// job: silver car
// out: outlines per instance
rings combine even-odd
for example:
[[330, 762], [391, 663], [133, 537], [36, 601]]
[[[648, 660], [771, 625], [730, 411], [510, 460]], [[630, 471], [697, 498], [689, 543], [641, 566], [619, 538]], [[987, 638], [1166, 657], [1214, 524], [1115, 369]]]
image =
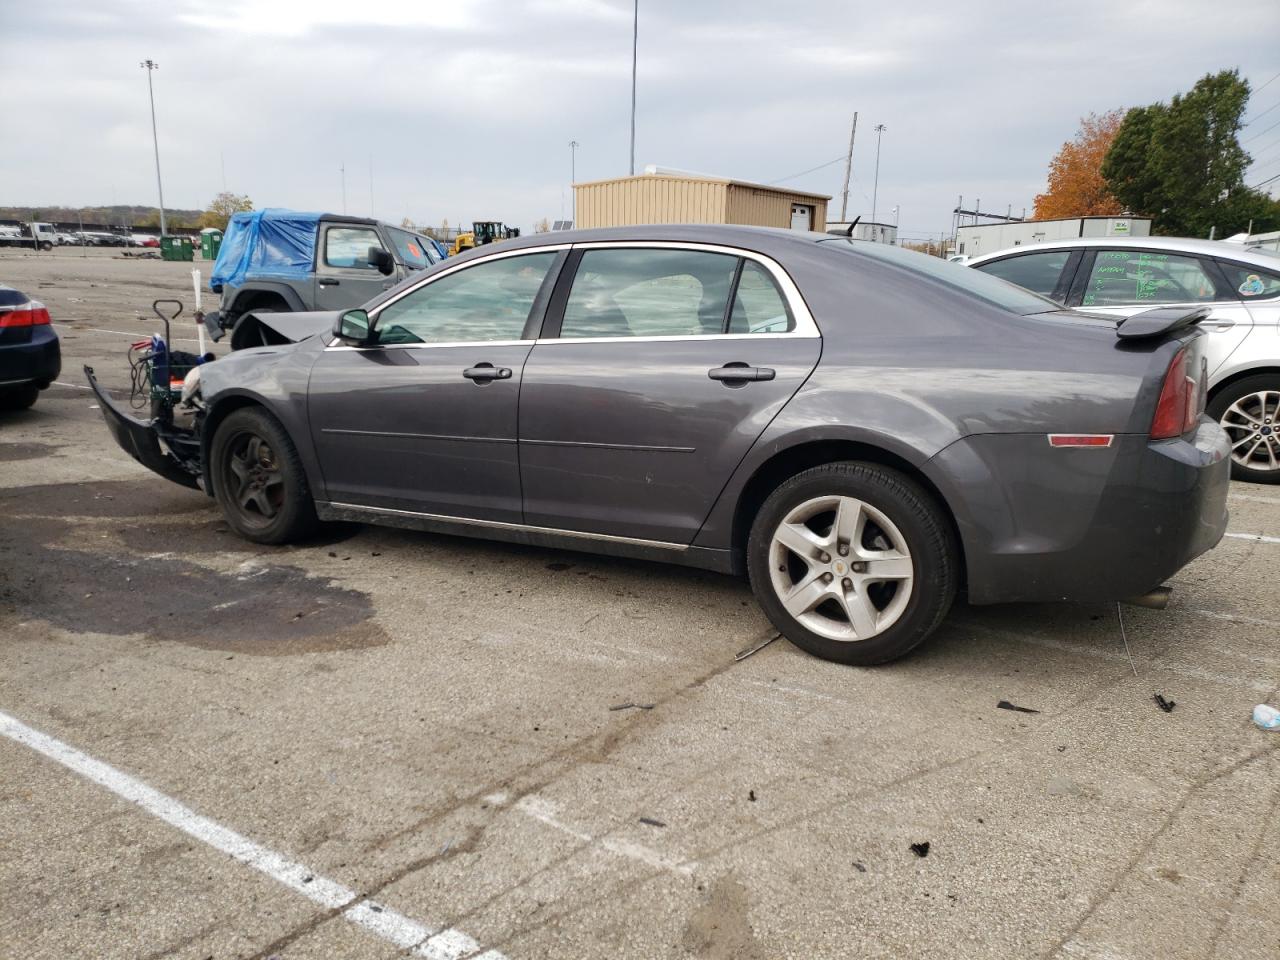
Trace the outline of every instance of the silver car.
[[1146, 237], [1065, 240], [1009, 249], [974, 258], [967, 265], [1075, 308], [1123, 318], [1158, 306], [1208, 306], [1212, 314], [1199, 326], [1210, 334], [1204, 343], [1210, 377], [1207, 413], [1220, 422], [1232, 441], [1233, 478], [1255, 482], [1280, 484], [1280, 257], [1227, 242], [1176, 238]]

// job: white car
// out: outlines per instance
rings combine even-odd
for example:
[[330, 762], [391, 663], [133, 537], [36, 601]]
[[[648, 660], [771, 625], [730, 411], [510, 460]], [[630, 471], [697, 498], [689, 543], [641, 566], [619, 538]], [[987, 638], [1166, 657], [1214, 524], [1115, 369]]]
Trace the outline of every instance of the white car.
[[1233, 478], [1255, 482], [1280, 484], [1280, 256], [1223, 242], [1178, 238], [1149, 237], [1063, 240], [1022, 246], [972, 258], [968, 265], [1069, 306], [1092, 313], [1124, 317], [1161, 305], [1209, 306], [1213, 313], [1200, 325], [1206, 332], [1209, 385], [1207, 412], [1221, 423], [1232, 439]]

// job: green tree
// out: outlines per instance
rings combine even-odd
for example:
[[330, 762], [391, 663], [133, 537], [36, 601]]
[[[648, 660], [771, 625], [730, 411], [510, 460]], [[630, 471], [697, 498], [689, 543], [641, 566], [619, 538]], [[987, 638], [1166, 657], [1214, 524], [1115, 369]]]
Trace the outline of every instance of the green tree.
[[1250, 218], [1264, 224], [1277, 215], [1277, 205], [1266, 196], [1246, 186], [1242, 177], [1250, 159], [1239, 143], [1238, 135], [1249, 96], [1249, 85], [1234, 69], [1201, 78], [1188, 94], [1175, 95], [1168, 104], [1158, 103], [1129, 110], [1101, 167], [1109, 191], [1130, 211], [1154, 216], [1156, 233], [1205, 237], [1213, 227], [1219, 237], [1245, 229]]
[[221, 192], [214, 199], [198, 221], [201, 228], [212, 227], [221, 230], [225, 230], [232, 214], [239, 212], [245, 212], [253, 210], [253, 203], [247, 195], [238, 195], [228, 192]]

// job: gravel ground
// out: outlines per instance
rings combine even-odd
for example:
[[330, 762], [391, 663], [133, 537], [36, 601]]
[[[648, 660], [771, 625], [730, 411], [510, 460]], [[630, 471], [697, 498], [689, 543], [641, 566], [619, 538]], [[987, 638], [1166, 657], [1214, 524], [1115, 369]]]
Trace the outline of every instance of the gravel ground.
[[[113, 389], [126, 387], [126, 344], [156, 328], [148, 302], [163, 295], [191, 301], [190, 264], [124, 260], [110, 251], [0, 254], [0, 278], [46, 301], [63, 337], [64, 373], [30, 412], [0, 416], [0, 712], [119, 771], [94, 780], [7, 736], [0, 743], [0, 955], [33, 958], [393, 958], [442, 927], [418, 952], [441, 957], [492, 949], [510, 958], [1051, 957], [1087, 959], [1280, 956], [1280, 736], [1255, 729], [1248, 712], [1280, 687], [1280, 488], [1233, 484], [1231, 532], [1273, 539], [1231, 538], [1178, 574], [1169, 610], [1124, 609], [1135, 678], [1110, 606], [957, 607], [925, 650], [898, 664], [862, 671], [818, 661], [779, 640], [739, 663], [733, 655], [772, 635], [744, 582], [677, 568], [368, 527], [334, 527], [312, 545], [267, 549], [235, 539], [208, 498], [145, 472], [112, 443], [79, 368], [90, 362]], [[231, 857], [228, 829], [277, 856]], [[329, 880], [361, 901], [315, 902]], [[169, 801], [121, 798], [139, 781]], [[279, 863], [303, 865], [292, 886], [279, 880]]]

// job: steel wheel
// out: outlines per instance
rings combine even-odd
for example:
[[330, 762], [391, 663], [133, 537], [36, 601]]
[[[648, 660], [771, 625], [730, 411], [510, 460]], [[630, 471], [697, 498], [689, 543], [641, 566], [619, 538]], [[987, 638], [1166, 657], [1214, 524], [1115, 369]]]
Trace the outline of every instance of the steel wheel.
[[1280, 471], [1280, 390], [1261, 390], [1241, 396], [1224, 409], [1219, 422], [1232, 441], [1231, 455], [1234, 462], [1247, 469], [1255, 471]]
[[884, 513], [858, 498], [835, 495], [806, 500], [787, 513], [773, 532], [769, 553], [771, 585], [784, 609], [799, 623], [825, 639], [846, 642], [866, 640], [887, 630], [900, 618], [912, 595], [915, 568], [904, 535]]
[[224, 480], [245, 522], [253, 526], [266, 526], [276, 517], [283, 505], [285, 496], [285, 480], [278, 458], [267, 440], [253, 433], [243, 432], [234, 437], [229, 446]]

